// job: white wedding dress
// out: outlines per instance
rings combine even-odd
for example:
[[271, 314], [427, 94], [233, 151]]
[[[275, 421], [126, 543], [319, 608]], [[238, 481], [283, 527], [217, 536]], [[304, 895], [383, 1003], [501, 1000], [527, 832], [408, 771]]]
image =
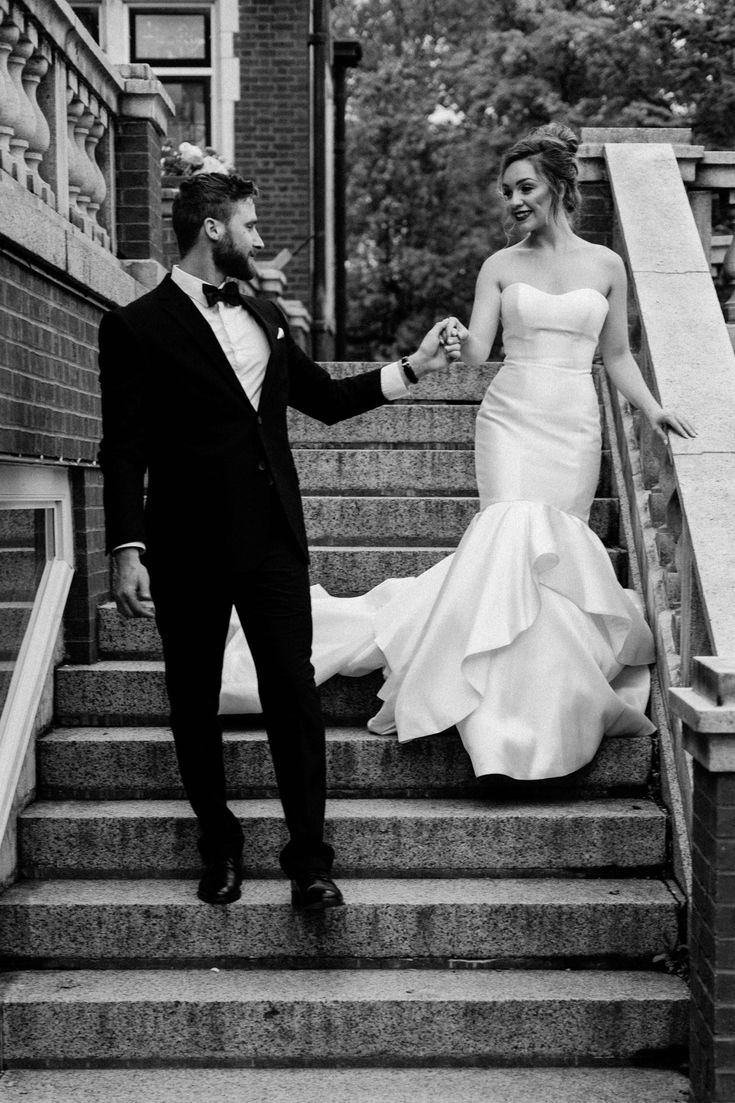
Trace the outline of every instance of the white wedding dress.
[[[370, 730], [406, 741], [457, 727], [477, 775], [500, 774], [523, 780], [565, 776], [592, 760], [603, 736], [651, 733], [655, 729], [645, 715], [654, 642], [635, 594], [620, 587], [605, 548], [587, 524], [599, 477], [601, 435], [597, 397], [591, 373], [594, 350], [609, 307], [603, 294], [587, 287], [556, 296], [518, 281], [505, 288], [501, 300], [506, 359], [483, 399], [477, 418], [475, 450], [480, 507], [455, 552], [416, 578], [388, 580], [360, 598], [336, 598], [313, 586], [314, 664], [318, 684], [336, 673], [356, 675], [383, 668], [382, 708], [369, 723]], [[254, 666], [234, 613], [225, 658], [220, 712], [259, 712]]]

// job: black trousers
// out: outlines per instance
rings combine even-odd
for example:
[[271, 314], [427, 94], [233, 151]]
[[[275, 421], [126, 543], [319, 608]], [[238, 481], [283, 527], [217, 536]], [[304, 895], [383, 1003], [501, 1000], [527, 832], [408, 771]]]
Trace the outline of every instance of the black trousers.
[[326, 791], [325, 731], [311, 661], [312, 626], [308, 571], [276, 500], [262, 559], [244, 569], [213, 565], [203, 573], [195, 567], [182, 576], [173, 564], [149, 562], [151, 587], [164, 654], [173, 735], [183, 784], [200, 826], [200, 852], [207, 863], [222, 856], [238, 856], [247, 844], [239, 821], [227, 806], [222, 731], [217, 712], [225, 644], [232, 607], [236, 608], [254, 660], [264, 720], [289, 837], [280, 857], [282, 869], [290, 878], [331, 870], [334, 853], [323, 840]]

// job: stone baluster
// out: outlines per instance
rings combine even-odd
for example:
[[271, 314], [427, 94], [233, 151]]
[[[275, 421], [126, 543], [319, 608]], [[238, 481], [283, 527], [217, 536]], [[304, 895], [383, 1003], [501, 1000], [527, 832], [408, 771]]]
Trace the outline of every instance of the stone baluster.
[[692, 894], [690, 902], [689, 941], [692, 997], [690, 1023], [690, 1078], [692, 1103], [715, 1103], [735, 1100], [735, 1055], [732, 1026], [735, 1019], [735, 992], [732, 981], [735, 964], [735, 928], [732, 921], [735, 908], [735, 660], [696, 657], [692, 663], [692, 688], [673, 688], [669, 693], [670, 709], [682, 722], [684, 747], [693, 760]]
[[78, 95], [78, 84], [73, 74], [69, 74], [69, 83], [66, 94], [67, 100], [67, 146], [68, 170], [69, 219], [79, 225], [84, 213], [78, 202], [85, 183], [86, 157], [86, 152], [82, 156], [82, 151], [77, 143], [75, 134], [76, 128], [85, 110], [84, 104]]
[[96, 174], [88, 155], [87, 142], [95, 117], [87, 102], [86, 90], [80, 86], [79, 97], [83, 106], [82, 112], [78, 115], [74, 128], [74, 139], [78, 152], [80, 190], [76, 200], [77, 207], [85, 218], [89, 218], [89, 208], [91, 201], [92, 193], [97, 185]]
[[106, 197], [107, 187], [104, 175], [97, 162], [96, 155], [97, 146], [107, 130], [107, 114], [103, 107], [93, 98], [90, 104], [90, 110], [92, 114], [92, 121], [85, 139], [85, 149], [90, 165], [90, 199], [87, 210], [91, 219], [97, 224], [99, 211]]
[[54, 198], [49, 187], [41, 178], [39, 171], [42, 162], [50, 147], [50, 130], [49, 123], [38, 101], [39, 86], [49, 70], [50, 61], [40, 49], [37, 49], [28, 61], [23, 73], [23, 83], [29, 100], [33, 106], [36, 124], [33, 135], [25, 154], [25, 158], [30, 174], [28, 184], [30, 189], [47, 203], [53, 205]]
[[10, 142], [15, 133], [15, 127], [20, 108], [18, 91], [11, 77], [8, 64], [11, 55], [21, 35], [21, 30], [10, 17], [7, 8], [0, 7], [0, 90], [0, 168], [8, 172], [12, 171], [13, 159], [10, 152]]
[[14, 126], [14, 134], [10, 141], [10, 153], [14, 163], [12, 172], [20, 182], [26, 185], [29, 171], [24, 157], [34, 136], [36, 125], [36, 117], [34, 109], [23, 82], [23, 72], [36, 47], [37, 37], [33, 28], [29, 28], [34, 38], [25, 30], [22, 31], [8, 60], [8, 70], [17, 94], [18, 109]]

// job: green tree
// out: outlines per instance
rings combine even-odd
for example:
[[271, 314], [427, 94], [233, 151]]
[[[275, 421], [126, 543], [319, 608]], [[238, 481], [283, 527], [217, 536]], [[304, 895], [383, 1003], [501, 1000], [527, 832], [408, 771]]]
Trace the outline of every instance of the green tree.
[[467, 318], [476, 275], [483, 258], [506, 241], [496, 184], [501, 150], [533, 126], [555, 119], [580, 126], [694, 126], [696, 137], [713, 149], [735, 145], [735, 0], [444, 0], [334, 0], [336, 34], [359, 39], [365, 51], [361, 66], [352, 73], [349, 107], [349, 282], [352, 355], [381, 358], [412, 346], [434, 319], [450, 311]]

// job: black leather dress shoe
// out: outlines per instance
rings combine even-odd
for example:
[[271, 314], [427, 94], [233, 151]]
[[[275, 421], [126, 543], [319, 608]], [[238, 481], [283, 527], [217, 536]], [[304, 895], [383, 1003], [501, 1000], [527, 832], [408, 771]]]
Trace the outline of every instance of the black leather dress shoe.
[[317, 912], [343, 905], [344, 901], [342, 893], [331, 878], [325, 874], [315, 874], [301, 878], [293, 879], [291, 883], [292, 892], [291, 897], [292, 906], [297, 909], [309, 912]]
[[221, 905], [230, 903], [240, 898], [241, 894], [240, 887], [242, 878], [240, 859], [232, 857], [226, 857], [208, 864], [200, 881], [197, 894], [199, 899], [210, 904]]

